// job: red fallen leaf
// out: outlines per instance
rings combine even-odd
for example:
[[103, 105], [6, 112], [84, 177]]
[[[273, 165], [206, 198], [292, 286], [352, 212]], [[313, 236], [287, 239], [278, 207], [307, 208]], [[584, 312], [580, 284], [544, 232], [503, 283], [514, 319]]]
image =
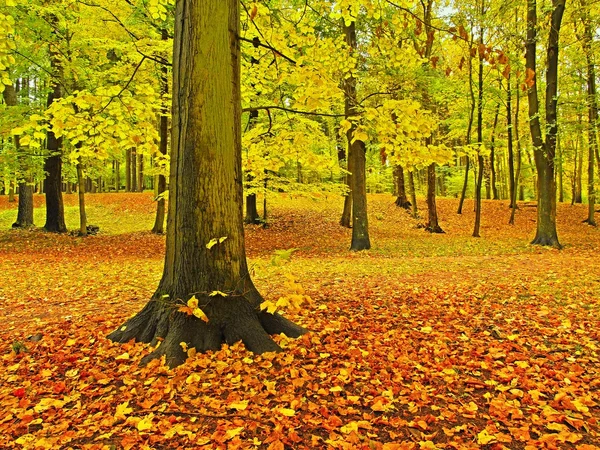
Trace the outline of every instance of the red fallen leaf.
[[64, 382], [62, 381], [60, 381], [55, 384], [53, 388], [54, 393], [59, 394], [63, 393], [66, 389], [66, 386]]
[[21, 398], [25, 397], [26, 393], [25, 389], [23, 388], [19, 388], [13, 391], [13, 395], [16, 397]]

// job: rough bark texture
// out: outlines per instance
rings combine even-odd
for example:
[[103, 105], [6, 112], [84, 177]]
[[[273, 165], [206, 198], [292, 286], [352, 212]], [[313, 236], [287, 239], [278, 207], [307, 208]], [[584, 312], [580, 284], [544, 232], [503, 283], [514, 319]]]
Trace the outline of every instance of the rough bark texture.
[[537, 11], [536, 0], [528, 0], [526, 56], [526, 68], [532, 78], [528, 91], [530, 128], [534, 150], [534, 156], [538, 177], [538, 189], [537, 226], [536, 235], [532, 242], [534, 244], [560, 248], [556, 227], [556, 186], [554, 176], [554, 167], [557, 127], [557, 101], [559, 32], [565, 6], [565, 0], [553, 0], [553, 5], [547, 49], [546, 94], [546, 138], [544, 143], [539, 117], [539, 106], [537, 88], [536, 59], [537, 24]]
[[[142, 364], [165, 354], [167, 364], [173, 367], [183, 362], [187, 356], [180, 343], [184, 342], [198, 351], [215, 350], [224, 342], [231, 343], [242, 340], [249, 350], [259, 353], [281, 350], [268, 334], [283, 332], [290, 336], [298, 336], [306, 331], [280, 316], [260, 312], [258, 307], [263, 300], [250, 279], [247, 267], [243, 232], [240, 103], [239, 5], [238, 0], [190, 0], [176, 2], [173, 72], [174, 80], [172, 145], [166, 254], [163, 275], [156, 292], [144, 309], [109, 336], [113, 341], [124, 342], [134, 339], [161, 345], [143, 359]], [[207, 323], [195, 317], [177, 311], [177, 305], [189, 300], [194, 295], [199, 301], [199, 306], [209, 318]], [[209, 248], [207, 244], [214, 238], [227, 238]], [[226, 297], [208, 295], [215, 289], [225, 293]]]
[[[168, 114], [166, 97], [168, 93], [168, 70], [166, 66], [161, 67], [161, 93], [165, 99], [161, 106], [161, 112], [159, 128], [160, 137], [159, 150], [162, 155], [167, 155], [168, 149]], [[155, 222], [152, 229], [152, 233], [160, 234], [164, 233], [165, 210], [166, 202], [162, 195], [165, 191], [167, 187], [166, 182], [166, 178], [163, 174], [159, 174], [156, 192], [158, 198], [157, 203], [157, 208], [155, 218]], [[162, 40], [168, 40], [168, 33], [166, 29], [162, 29]]]
[[426, 228], [426, 230], [432, 233], [444, 233], [438, 222], [437, 212], [435, 191], [436, 187], [436, 176], [435, 165], [434, 163], [427, 166], [427, 193], [428, 215], [428, 222]]
[[[46, 221], [44, 227], [45, 231], [63, 233], [67, 231], [64, 216], [64, 207], [62, 195], [62, 138], [57, 138], [50, 130], [47, 134], [47, 148], [49, 155], [45, 160], [44, 169], [46, 173], [46, 177], [44, 181], [44, 189], [46, 201]], [[52, 88], [48, 95], [47, 106], [49, 106], [56, 100], [62, 98], [62, 89], [60, 82], [62, 71], [60, 60], [51, 43], [50, 48], [50, 58], [51, 66], [54, 78], [51, 81]], [[54, 16], [50, 16], [53, 23], [59, 20]]]
[[396, 206], [406, 209], [408, 209], [412, 206], [410, 201], [408, 200], [405, 187], [405, 180], [403, 166], [397, 165], [394, 169], [394, 174], [395, 188], [397, 197], [395, 202]]
[[[370, 249], [370, 241], [368, 227], [366, 187], [366, 148], [365, 143], [359, 140], [354, 140], [354, 132], [356, 128], [354, 124], [347, 132], [348, 146], [348, 157], [349, 165], [352, 171], [351, 183], [352, 207], [352, 239], [350, 249], [356, 251]], [[358, 115], [357, 107], [356, 79], [352, 76], [344, 81], [345, 99], [345, 114], [346, 118]], [[348, 26], [344, 26], [345, 37], [346, 43], [353, 53], [356, 48], [356, 36], [355, 21]]]

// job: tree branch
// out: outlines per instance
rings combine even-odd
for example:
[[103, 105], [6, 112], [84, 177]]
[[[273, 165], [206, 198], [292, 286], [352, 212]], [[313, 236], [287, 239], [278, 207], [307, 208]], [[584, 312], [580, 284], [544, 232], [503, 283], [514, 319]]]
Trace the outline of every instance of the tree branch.
[[263, 106], [243, 108], [241, 112], [246, 112], [262, 110], [269, 110], [273, 109], [299, 114], [312, 116], [335, 117], [345, 117], [345, 114], [337, 114], [321, 113], [317, 112], [296, 110], [274, 105], [269, 106]]

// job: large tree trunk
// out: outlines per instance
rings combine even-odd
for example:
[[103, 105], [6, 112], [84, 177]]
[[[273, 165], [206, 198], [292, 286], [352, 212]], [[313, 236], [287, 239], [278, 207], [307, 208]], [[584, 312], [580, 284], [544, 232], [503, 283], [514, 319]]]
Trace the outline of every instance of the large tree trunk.
[[[160, 79], [163, 102], [161, 106], [161, 112], [159, 128], [160, 137], [159, 150], [162, 155], [167, 155], [168, 149], [168, 114], [166, 97], [168, 93], [168, 68], [164, 65], [161, 69], [161, 79]], [[156, 192], [157, 196], [157, 208], [155, 218], [155, 222], [152, 229], [152, 233], [160, 234], [164, 234], [165, 208], [165, 201], [163, 194], [167, 188], [165, 175], [159, 173]], [[166, 29], [162, 29], [162, 40], [168, 40], [168, 33]]]
[[406, 209], [410, 209], [411, 203], [407, 197], [405, 185], [405, 180], [403, 167], [400, 165], [396, 165], [394, 169], [394, 173], [395, 189], [397, 197], [395, 202], [396, 206]]
[[[242, 204], [241, 129], [239, 25], [239, 2], [235, 0], [204, 0], [200, 1], [178, 1], [176, 9], [173, 69], [173, 110], [172, 153], [169, 189], [167, 240], [164, 271], [158, 289], [144, 309], [108, 336], [116, 342], [126, 342], [132, 339], [161, 345], [141, 360], [142, 364], [165, 355], [167, 364], [172, 367], [182, 363], [188, 357], [181, 343], [197, 351], [216, 350], [225, 342], [230, 344], [242, 340], [248, 349], [258, 353], [281, 350], [268, 334], [283, 332], [290, 336], [298, 336], [306, 331], [276, 314], [268, 314], [259, 310], [262, 298], [251, 281], [246, 261], [243, 228]], [[198, 307], [208, 317], [208, 322], [179, 311], [178, 306], [194, 298], [198, 300]], [[209, 294], [220, 290], [225, 296]]]
[[352, 224], [351, 219], [352, 215], [352, 171], [354, 170], [352, 166], [352, 161], [347, 157], [347, 166], [346, 168], [347, 172], [344, 178], [345, 183], [348, 189], [348, 192], [344, 199], [343, 211], [340, 220], [340, 225], [347, 228], [351, 228]]
[[[354, 138], [354, 132], [357, 127], [353, 124], [347, 132], [348, 146], [348, 157], [349, 165], [352, 171], [351, 184], [352, 206], [352, 239], [350, 249], [355, 251], [371, 249], [368, 227], [366, 187], [366, 147], [364, 142]], [[345, 114], [346, 118], [358, 116], [357, 107], [356, 80], [352, 75], [344, 81], [345, 99]], [[349, 25], [344, 27], [344, 31], [346, 43], [353, 53], [356, 51], [356, 36], [355, 21]]]
[[[62, 138], [57, 138], [52, 131], [48, 131], [47, 136], [47, 148], [49, 155], [45, 160], [44, 169], [46, 173], [46, 177], [44, 181], [44, 190], [46, 198], [46, 221], [44, 227], [45, 231], [63, 233], [67, 231], [64, 216], [64, 207], [62, 195]], [[62, 96], [62, 88], [60, 82], [62, 71], [61, 63], [58, 55], [50, 44], [50, 57], [51, 67], [55, 78], [51, 80], [51, 90], [48, 95], [47, 106], [50, 106], [54, 100], [59, 100]], [[57, 22], [56, 16], [52, 16], [51, 21]]]
[[538, 187], [537, 228], [535, 237], [531, 244], [557, 247], [561, 247], [558, 239], [556, 227], [556, 187], [554, 173], [554, 164], [556, 144], [557, 122], [557, 103], [559, 32], [565, 6], [565, 0], [553, 0], [553, 6], [547, 48], [546, 95], [546, 138], [544, 143], [539, 117], [539, 108], [537, 88], [536, 59], [537, 25], [537, 11], [536, 0], [528, 0], [526, 56], [526, 69], [531, 83], [528, 90], [530, 128], [534, 150], [534, 157], [538, 175]]

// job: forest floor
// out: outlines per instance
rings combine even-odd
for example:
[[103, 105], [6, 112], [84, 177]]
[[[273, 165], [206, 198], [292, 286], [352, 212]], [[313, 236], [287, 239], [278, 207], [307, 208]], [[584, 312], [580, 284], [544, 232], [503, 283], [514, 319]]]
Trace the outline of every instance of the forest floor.
[[[0, 198], [0, 448], [51, 449], [160, 449], [235, 448], [294, 449], [335, 448], [360, 449], [600, 449], [600, 257], [600, 230], [583, 224], [585, 205], [558, 204], [558, 227], [563, 251], [529, 245], [535, 230], [536, 207], [522, 203], [513, 226], [507, 225], [510, 212], [506, 201], [483, 201], [481, 239], [470, 238], [474, 217], [471, 200], [466, 203], [464, 215], [456, 215], [456, 199], [438, 199], [443, 234], [428, 234], [408, 213], [394, 206], [391, 195], [369, 196], [372, 251], [349, 253], [351, 231], [338, 226], [341, 199], [272, 197], [270, 227], [246, 226], [247, 251], [257, 287], [267, 299], [276, 300], [287, 293], [286, 280], [294, 276], [313, 300], [300, 311], [284, 314], [312, 331], [297, 340], [275, 337], [285, 352], [255, 356], [238, 344], [213, 353], [199, 354], [173, 371], [155, 362], [142, 369], [137, 364], [148, 348], [141, 344], [113, 345], [105, 336], [142, 308], [157, 286], [162, 270], [165, 238], [150, 233], [155, 205], [150, 194], [88, 194], [88, 221], [100, 227], [100, 234], [86, 238], [8, 229], [16, 215], [16, 205]], [[76, 195], [67, 195], [66, 212], [69, 229], [77, 229]], [[278, 250], [298, 248], [289, 261], [273, 258]], [[43, 209], [36, 210], [36, 224], [43, 225]]]

